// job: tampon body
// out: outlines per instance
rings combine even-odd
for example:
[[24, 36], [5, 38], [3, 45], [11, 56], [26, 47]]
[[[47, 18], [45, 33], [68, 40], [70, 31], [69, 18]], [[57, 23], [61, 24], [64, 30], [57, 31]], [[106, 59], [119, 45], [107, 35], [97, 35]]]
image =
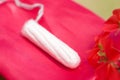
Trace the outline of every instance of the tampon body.
[[29, 39], [31, 41], [39, 47], [41, 48], [51, 56], [61, 63], [62, 64], [67, 67], [73, 69], [79, 66], [80, 62], [81, 61], [79, 56], [77, 52], [75, 51], [62, 41], [56, 37], [51, 33], [43, 27], [40, 25], [35, 21], [31, 19], [27, 21], [24, 25], [22, 31], [22, 35]]

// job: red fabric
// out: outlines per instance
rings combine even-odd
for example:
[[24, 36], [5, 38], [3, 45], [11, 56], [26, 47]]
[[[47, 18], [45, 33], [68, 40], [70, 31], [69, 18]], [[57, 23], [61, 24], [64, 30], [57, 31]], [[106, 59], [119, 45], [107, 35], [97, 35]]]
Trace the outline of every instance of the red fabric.
[[25, 22], [26, 21], [31, 18], [35, 18], [37, 10], [29, 11], [16, 7], [13, 2], [6, 3], [1, 5], [0, 8], [0, 70], [1, 74], [7, 78], [9, 80], [90, 80], [94, 78], [94, 69], [88, 63], [87, 58], [88, 54], [87, 51], [91, 49], [93, 47], [94, 43], [94, 37], [99, 34], [102, 30], [102, 28], [101, 27], [104, 21], [100, 18], [88, 10], [77, 4], [69, 0], [30, 0], [23, 0], [26, 2], [30, 3], [39, 2], [44, 4], [45, 8], [45, 13], [41, 20], [38, 22], [42, 25], [52, 33], [65, 42], [74, 49], [78, 52], [81, 57], [82, 61], [80, 65], [77, 69], [71, 70], [67, 68], [66, 68], [59, 63], [42, 50], [41, 49], [37, 47], [28, 40], [23, 37], [22, 36], [20, 32], [22, 27]]

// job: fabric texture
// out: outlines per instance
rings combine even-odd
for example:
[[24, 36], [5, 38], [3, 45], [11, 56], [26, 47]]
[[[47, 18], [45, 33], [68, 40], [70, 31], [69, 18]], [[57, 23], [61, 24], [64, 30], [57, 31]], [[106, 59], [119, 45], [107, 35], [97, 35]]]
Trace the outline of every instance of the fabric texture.
[[7, 3], [2, 4], [0, 7], [0, 73], [9, 80], [94, 80], [94, 68], [89, 64], [87, 59], [88, 53], [88, 52], [94, 45], [94, 37], [99, 34], [101, 33], [104, 20], [97, 16], [93, 13], [85, 8], [77, 4], [72, 1], [68, 0], [23, 0], [23, 1], [31, 4], [32, 3], [38, 2], [44, 4], [45, 8], [44, 17], [43, 15], [42, 19], [38, 22], [53, 34], [66, 43], [76, 51], [78, 52], [81, 57], [81, 62], [80, 66], [76, 69], [71, 70], [63, 66], [51, 57], [41, 49], [36, 46], [28, 40], [21, 35], [21, 30], [23, 26], [24, 23], [28, 20], [35, 17], [38, 9], [35, 9], [31, 11], [28, 11], [18, 7], [11, 1]]

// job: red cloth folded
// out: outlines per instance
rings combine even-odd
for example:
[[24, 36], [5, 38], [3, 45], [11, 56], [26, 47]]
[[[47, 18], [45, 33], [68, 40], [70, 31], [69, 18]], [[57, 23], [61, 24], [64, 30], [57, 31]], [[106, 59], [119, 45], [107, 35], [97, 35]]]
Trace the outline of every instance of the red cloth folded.
[[44, 4], [45, 8], [45, 12], [43, 18], [38, 22], [42, 25], [48, 30], [56, 36], [66, 43], [71, 47], [78, 52], [80, 57], [81, 57], [82, 61], [80, 65], [77, 69], [71, 70], [66, 68], [44, 52], [44, 51], [37, 47], [28, 40], [21, 36], [21, 30], [23, 25], [28, 19], [36, 17], [37, 9], [30, 11], [25, 10], [21, 8], [18, 8], [13, 2], [5, 3], [1, 5], [0, 6], [0, 70], [1, 74], [9, 80], [92, 80], [94, 77], [94, 70], [87, 60], [88, 53], [86, 52], [89, 50], [93, 47], [94, 43], [94, 37], [99, 34], [102, 30], [102, 27], [104, 20], [97, 16], [93, 13], [85, 8], [77, 4], [72, 1], [68, 0], [23, 0], [28, 3], [33, 3], [38, 2]]

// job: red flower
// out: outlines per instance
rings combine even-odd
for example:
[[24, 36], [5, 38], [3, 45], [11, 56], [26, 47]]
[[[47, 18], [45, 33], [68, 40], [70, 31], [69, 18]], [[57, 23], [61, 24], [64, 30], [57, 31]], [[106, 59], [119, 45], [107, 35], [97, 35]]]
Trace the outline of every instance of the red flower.
[[95, 47], [90, 51], [90, 55], [88, 59], [91, 64], [96, 68], [95, 75], [96, 73], [96, 79], [94, 80], [119, 80], [120, 78], [120, 9], [117, 9], [113, 11], [113, 15], [105, 22], [105, 25], [103, 29], [103, 33], [100, 34], [96, 39]]
[[110, 34], [108, 35], [110, 39], [111, 39], [113, 43], [112, 46], [118, 50], [120, 51], [120, 46], [117, 44], [120, 44], [120, 9], [117, 9], [113, 11], [113, 14], [105, 23], [104, 29], [103, 29], [105, 33], [107, 32]]
[[120, 9], [117, 9], [113, 11], [113, 15], [106, 21], [103, 29], [105, 32], [109, 32], [116, 31], [116, 33], [120, 31]]
[[[103, 50], [103, 46], [101, 45], [100, 40], [102, 37], [106, 37], [106, 35], [104, 34], [102, 34], [98, 36], [95, 38], [96, 43], [95, 44], [95, 45], [93, 49], [89, 51], [90, 55], [89, 55], [88, 60], [94, 67], [98, 67], [98, 66], [102, 64], [99, 62], [101, 58], [102, 57], [98, 55], [99, 51], [102, 51]], [[104, 56], [103, 55], [103, 57], [104, 57]]]
[[99, 51], [99, 48], [95, 48], [91, 50], [90, 53], [90, 57], [89, 55], [88, 59], [91, 65], [92, 64], [95, 68], [98, 67], [100, 65], [99, 60], [100, 60], [100, 56], [97, 55], [99, 54], [95, 54]]
[[120, 78], [120, 72], [117, 71], [116, 68], [113, 67], [112, 64], [104, 64], [100, 66], [96, 69], [96, 74], [95, 72], [96, 76], [96, 79], [94, 80], [119, 80]]
[[117, 33], [117, 36], [115, 30], [113, 33], [112, 31], [109, 35], [110, 40], [111, 38], [112, 43], [112, 47], [119, 51], [120, 53], [120, 44], [119, 46], [120, 42], [120, 33]]
[[95, 67], [97, 67], [103, 63], [114, 61], [118, 59], [119, 56], [120, 58], [120, 54], [119, 50], [117, 50], [114, 46], [113, 48], [113, 43], [112, 39], [108, 34], [107, 36], [105, 32], [105, 35], [103, 32], [101, 35], [100, 34], [96, 40], [96, 43], [94, 48], [90, 51], [90, 54], [88, 59], [91, 64]]
[[[107, 57], [109, 61], [113, 61], [118, 59], [120, 56], [120, 51], [113, 46], [113, 45], [117, 43], [113, 40], [114, 39], [109, 36], [111, 35], [107, 36], [105, 39], [104, 38], [102, 43], [104, 48], [105, 48], [104, 51], [105, 52]], [[119, 45], [118, 43], [117, 45]]]

